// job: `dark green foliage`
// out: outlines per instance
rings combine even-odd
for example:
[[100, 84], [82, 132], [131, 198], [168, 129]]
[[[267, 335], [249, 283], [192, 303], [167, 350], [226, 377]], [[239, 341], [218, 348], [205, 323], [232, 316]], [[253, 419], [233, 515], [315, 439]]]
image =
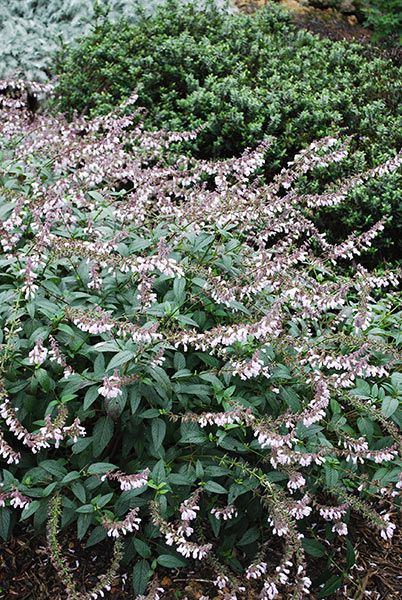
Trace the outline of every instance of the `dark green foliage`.
[[402, 45], [402, 0], [370, 0], [366, 3], [363, 3], [362, 8], [366, 18], [366, 24], [374, 29], [376, 38], [380, 38], [388, 36], [395, 36]]
[[121, 20], [117, 25], [107, 21], [94, 28], [92, 34], [83, 39], [79, 47], [68, 51], [59, 64], [59, 107], [70, 114], [75, 110], [92, 114], [105, 114], [135, 89], [139, 94], [139, 104], [148, 108], [148, 125], [188, 128], [208, 123], [198, 142], [198, 151], [204, 155], [224, 156], [233, 154], [268, 134], [278, 136], [275, 153], [275, 159], [303, 144], [327, 134], [345, 132], [360, 135], [359, 145], [367, 150], [370, 145], [370, 159], [384, 149], [397, 146], [398, 136], [395, 114], [399, 99], [397, 75], [399, 71], [384, 59], [366, 59], [364, 50], [360, 45], [319, 39], [309, 33], [292, 29], [285, 14], [274, 7], [260, 12], [255, 16], [224, 14], [211, 5], [204, 11], [199, 11], [193, 6], [181, 6], [171, 0], [151, 18], [143, 17], [136, 26]]
[[[222, 157], [234, 155], [269, 135], [276, 137], [267, 160], [269, 174], [280, 167], [298, 148], [326, 135], [353, 135], [352, 145], [359, 159], [347, 165], [347, 174], [373, 166], [396, 151], [401, 146], [400, 71], [391, 61], [380, 58], [368, 58], [364, 48], [356, 43], [322, 40], [307, 32], [293, 29], [286, 14], [273, 5], [255, 15], [228, 15], [211, 4], [202, 12], [192, 5], [182, 6], [171, 0], [152, 17], [141, 16], [137, 24], [102, 22], [75, 48], [68, 51], [59, 61], [58, 107], [71, 115], [75, 110], [89, 115], [104, 114], [135, 89], [139, 95], [139, 104], [147, 109], [146, 127], [156, 128], [189, 129], [204, 126], [192, 150], [200, 157]], [[349, 226], [360, 229], [384, 213], [385, 205], [395, 214], [400, 204], [391, 178], [387, 188], [380, 186], [375, 196], [361, 196], [352, 208], [329, 224], [333, 238], [342, 235]], [[394, 244], [401, 239], [397, 229], [388, 229], [383, 242], [384, 258], [392, 259], [399, 251]], [[334, 179], [342, 175], [338, 167], [333, 173]]]

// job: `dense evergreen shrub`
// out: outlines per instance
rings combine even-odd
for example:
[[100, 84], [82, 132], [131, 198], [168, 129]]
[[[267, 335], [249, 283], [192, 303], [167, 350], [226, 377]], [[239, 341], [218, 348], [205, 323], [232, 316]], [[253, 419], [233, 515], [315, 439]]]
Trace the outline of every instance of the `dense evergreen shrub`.
[[[146, 126], [186, 130], [204, 126], [192, 148], [199, 157], [223, 157], [235, 155], [271, 134], [277, 138], [267, 154], [268, 176], [299, 148], [324, 135], [346, 133], [353, 136], [354, 158], [332, 172], [333, 178], [375, 165], [400, 147], [402, 136], [400, 70], [386, 59], [368, 57], [359, 44], [318, 39], [309, 32], [293, 30], [286, 14], [274, 6], [253, 15], [226, 15], [212, 6], [202, 12], [193, 6], [184, 7], [170, 1], [150, 18], [144, 17], [134, 26], [124, 21], [114, 24], [108, 21], [101, 23], [74, 49], [70, 50], [60, 59], [58, 91], [60, 109], [71, 116], [75, 110], [90, 115], [105, 114], [135, 89], [139, 96], [139, 102], [147, 109]], [[351, 220], [359, 229], [372, 222], [386, 204], [395, 215], [401, 205], [397, 193], [397, 179], [390, 178], [386, 188], [379, 188], [379, 197], [361, 195], [347, 215], [329, 224], [334, 237], [341, 236]], [[393, 226], [385, 231], [382, 244], [385, 259], [397, 256], [401, 235], [395, 220]]]
[[[345, 204], [352, 193], [400, 169], [402, 154], [318, 194], [298, 194], [296, 182], [310, 174], [311, 182], [326, 169], [345, 160], [351, 149], [346, 139], [325, 138], [304, 150], [268, 184], [258, 178], [270, 142], [231, 161], [202, 161], [180, 155], [174, 145], [194, 135], [143, 131], [137, 112], [128, 119], [120, 110], [92, 121], [74, 119], [71, 123], [45, 114], [33, 115], [21, 107], [22, 83], [4, 86], [17, 97], [3, 99], [0, 123], [0, 456], [5, 463], [0, 474], [0, 535], [6, 539], [18, 521], [30, 519], [38, 530], [48, 524], [49, 553], [66, 586], [69, 600], [93, 600], [109, 589], [120, 558], [132, 565], [134, 594], [139, 600], [153, 577], [148, 599], [160, 598], [159, 569], [188, 567], [198, 560], [214, 573], [214, 594], [223, 600], [248, 600], [258, 588], [261, 600], [307, 598], [311, 584], [308, 557], [322, 561], [312, 576], [320, 598], [330, 597], [356, 559], [348, 533], [354, 531], [357, 515], [387, 544], [393, 537], [402, 487], [401, 438], [402, 411], [400, 301], [392, 292], [400, 272], [369, 272], [352, 262], [348, 277], [337, 269], [338, 262], [356, 258], [371, 246], [383, 223], [331, 246], [305, 214], [305, 209]], [[117, 538], [113, 565], [92, 590], [81, 591], [58, 543], [59, 528], [73, 530], [87, 547]]]

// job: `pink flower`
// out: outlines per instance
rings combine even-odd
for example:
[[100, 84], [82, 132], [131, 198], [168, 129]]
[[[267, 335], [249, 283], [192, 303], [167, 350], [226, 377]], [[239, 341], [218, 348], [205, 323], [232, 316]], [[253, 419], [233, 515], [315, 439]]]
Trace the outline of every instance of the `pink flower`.
[[348, 533], [348, 529], [346, 524], [340, 521], [338, 521], [333, 525], [332, 530], [335, 533], [342, 536], [343, 535], [347, 535]]
[[263, 600], [272, 600], [278, 596], [279, 592], [274, 582], [272, 581], [266, 581], [260, 594], [260, 599]]
[[274, 519], [270, 517], [268, 519], [269, 524], [271, 525], [273, 529], [273, 533], [279, 536], [279, 537], [286, 536], [289, 532], [289, 528], [287, 524], [284, 520], [280, 519]]
[[380, 530], [380, 534], [382, 538], [386, 540], [390, 540], [393, 537], [395, 529], [396, 529], [396, 525], [390, 522], [390, 514], [386, 514], [382, 517], [384, 521], [384, 527]]
[[38, 338], [35, 343], [33, 350], [29, 354], [29, 359], [30, 363], [38, 366], [42, 364], [46, 359], [48, 352], [48, 350], [43, 346], [42, 341], [43, 343], [43, 338]]
[[263, 562], [259, 562], [261, 563], [254, 563], [249, 566], [246, 571], [246, 577], [249, 579], [257, 579], [261, 577], [266, 573], [267, 569], [267, 563]]
[[222, 575], [218, 575], [218, 576], [216, 579], [213, 583], [219, 590], [223, 590], [226, 587], [229, 582], [229, 580], [226, 576]]
[[306, 482], [305, 478], [299, 473], [293, 472], [295, 473], [291, 473], [287, 486], [291, 493], [293, 493], [299, 489], [305, 486]]
[[200, 510], [199, 506], [195, 505], [191, 506], [192, 507], [187, 507], [186, 504], [187, 501], [185, 501], [180, 508], [181, 515], [181, 519], [187, 521], [194, 520], [197, 516], [197, 512], [195, 512]]
[[103, 525], [107, 530], [107, 535], [110, 537], [117, 538], [121, 535], [126, 535], [128, 531], [130, 533], [139, 530], [139, 525], [141, 522], [141, 518], [138, 517], [139, 508], [134, 508], [129, 512], [124, 520], [119, 522], [111, 522], [107, 520], [103, 521]]
[[108, 399], [112, 399], [122, 395], [121, 384], [120, 379], [116, 373], [110, 377], [105, 377], [103, 380], [103, 385], [98, 388], [98, 393]]
[[30, 504], [30, 500], [19, 492], [18, 490], [13, 490], [10, 495], [11, 500], [10, 501], [10, 505], [14, 507], [15, 508], [20, 508], [24, 509], [26, 507]]

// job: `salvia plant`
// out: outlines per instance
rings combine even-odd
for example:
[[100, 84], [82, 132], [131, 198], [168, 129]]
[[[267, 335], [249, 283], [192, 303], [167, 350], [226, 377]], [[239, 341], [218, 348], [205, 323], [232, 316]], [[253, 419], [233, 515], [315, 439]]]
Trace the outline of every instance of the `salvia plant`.
[[[397, 271], [368, 272], [357, 261], [384, 226], [384, 221], [333, 246], [310, 220], [315, 210], [343, 203], [353, 189], [400, 168], [401, 153], [377, 167], [342, 181], [318, 194], [300, 194], [296, 184], [301, 177], [314, 177], [348, 156], [349, 139], [324, 138], [303, 149], [269, 183], [258, 174], [272, 139], [267, 139], [237, 158], [212, 162], [181, 156], [177, 150], [199, 132], [145, 132], [135, 96], [107, 116], [69, 121], [43, 113], [31, 114], [24, 104], [25, 82], [2, 82], [0, 223], [1, 233], [0, 319], [1, 323], [1, 453], [0, 534], [7, 539], [16, 523], [30, 518], [37, 529], [47, 526], [50, 558], [65, 582], [69, 599], [103, 597], [109, 590], [121, 560], [133, 564], [134, 595], [138, 598], [163, 598], [158, 567], [179, 568], [197, 562], [214, 574], [215, 594], [224, 600], [249, 597], [250, 589], [258, 589], [261, 600], [306, 598], [312, 586], [308, 557], [335, 556], [342, 571], [342, 548], [347, 550], [347, 566], [353, 565], [353, 547], [348, 536], [362, 518], [384, 544], [392, 543], [402, 488], [401, 447], [401, 366]], [[116, 544], [111, 566], [93, 590], [79, 591], [59, 540], [60, 528], [73, 535], [73, 528], [88, 547], [111, 539]], [[343, 583], [337, 572], [320, 596], [328, 595]], [[31, 85], [30, 94], [50, 93], [50, 87]]]

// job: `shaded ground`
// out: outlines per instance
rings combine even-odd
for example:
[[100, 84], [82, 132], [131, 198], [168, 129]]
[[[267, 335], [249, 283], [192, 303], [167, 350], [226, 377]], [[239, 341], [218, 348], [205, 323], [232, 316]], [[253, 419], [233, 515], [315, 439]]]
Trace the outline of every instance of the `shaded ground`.
[[[0, 598], [6, 600], [63, 600], [67, 598], [64, 587], [50, 561], [45, 538], [35, 536], [29, 530], [20, 532], [18, 536], [5, 543], [0, 544]], [[105, 571], [110, 563], [111, 549], [110, 544], [103, 544], [100, 555], [99, 550], [86, 550], [70, 542], [63, 545], [63, 553], [69, 560], [70, 566], [74, 571], [74, 579], [85, 588], [90, 589], [96, 581], [96, 575]], [[115, 600], [128, 597], [123, 594], [120, 586], [109, 597]]]
[[[59, 578], [49, 560], [45, 538], [32, 535], [32, 531], [26, 530], [10, 541], [0, 544], [0, 600], [67, 600], [63, 582]], [[367, 598], [374, 600], [400, 600], [402, 596], [402, 535], [400, 531], [394, 538], [392, 545], [384, 542], [361, 521], [359, 528], [355, 530], [356, 564], [351, 573], [348, 583], [337, 592], [327, 597], [336, 600], [363, 600]], [[74, 577], [80, 589], [91, 591], [97, 580], [97, 576], [106, 571], [110, 563], [112, 544], [106, 542], [97, 547], [85, 549], [79, 544], [65, 539], [63, 545], [63, 553], [69, 560], [70, 566], [74, 571]], [[174, 569], [161, 574], [161, 584], [166, 590], [160, 600], [198, 600], [204, 594], [214, 598], [213, 575], [201, 567], [201, 571], [189, 571], [184, 573]], [[107, 599], [112, 600], [134, 600], [130, 577], [125, 578], [123, 570]], [[318, 574], [323, 566], [316, 558], [312, 558], [309, 568]], [[244, 597], [248, 600], [257, 600], [259, 594], [249, 588]], [[312, 593], [311, 600], [317, 600], [317, 595]], [[343, 540], [338, 547], [342, 548]]]

